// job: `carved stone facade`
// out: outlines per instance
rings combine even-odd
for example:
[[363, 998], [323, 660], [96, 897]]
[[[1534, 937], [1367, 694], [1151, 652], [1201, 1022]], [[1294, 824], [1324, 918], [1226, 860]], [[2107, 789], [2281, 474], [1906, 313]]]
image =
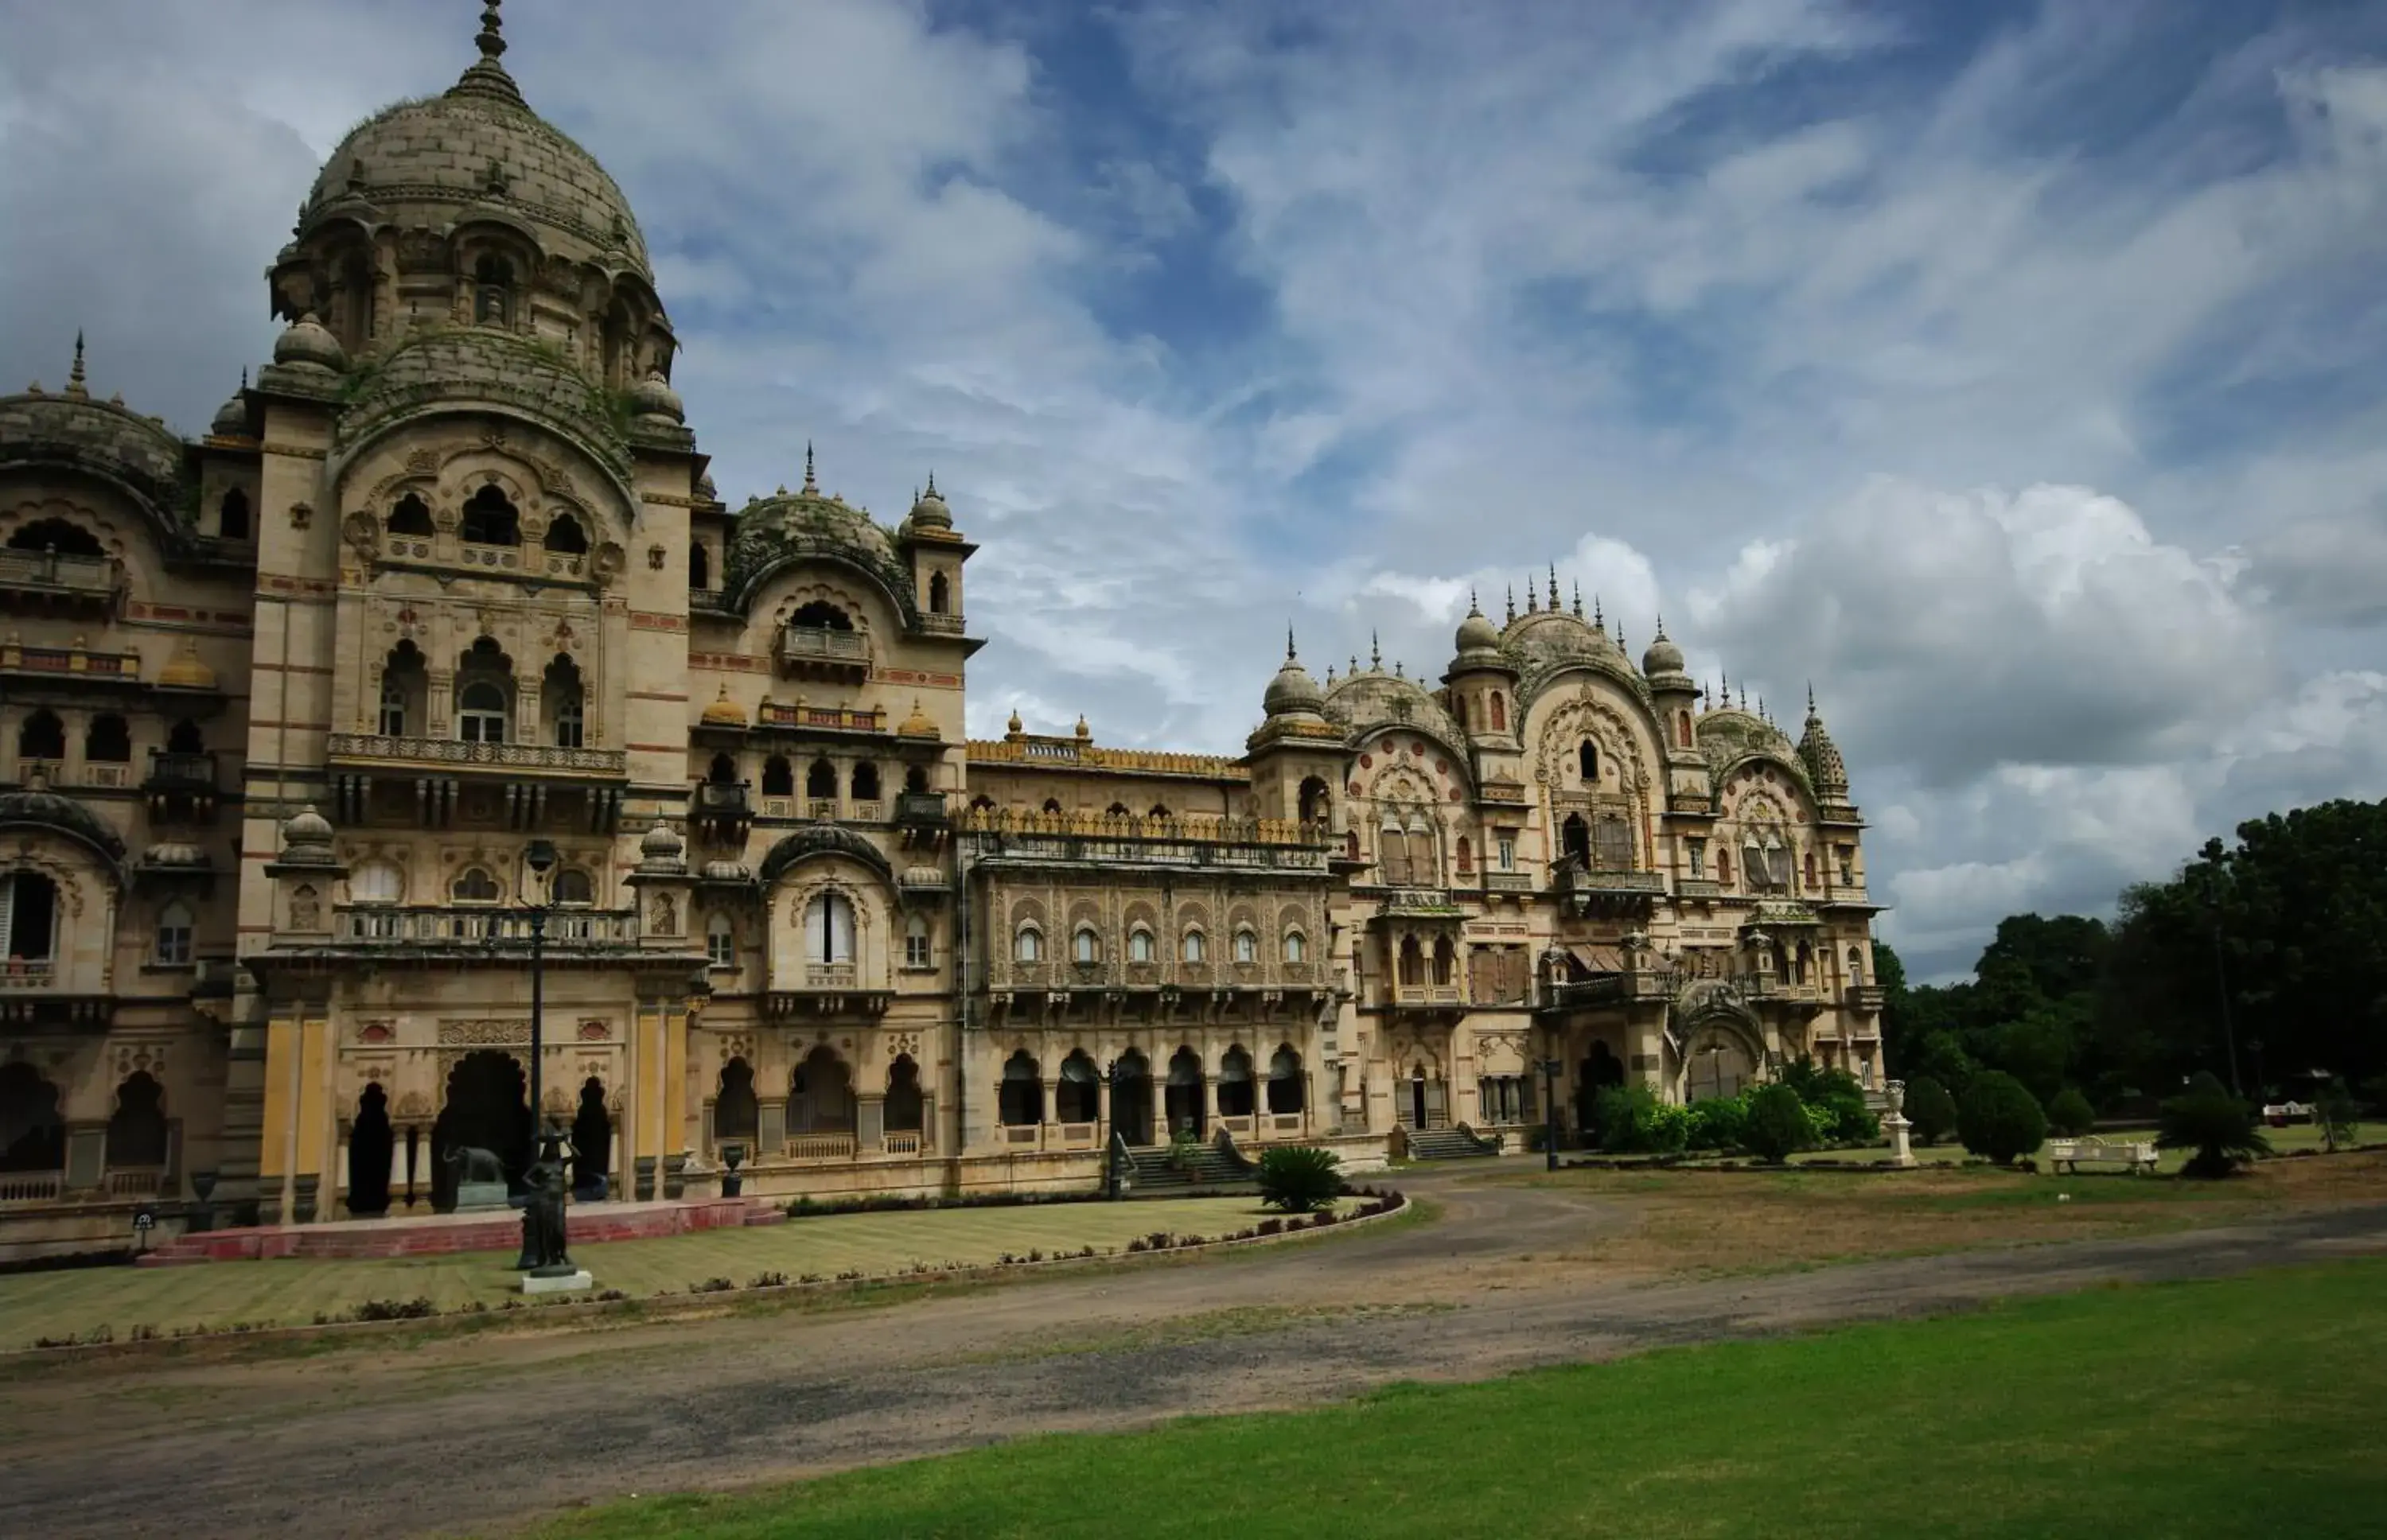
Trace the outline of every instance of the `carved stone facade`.
[[1815, 718], [1796, 746], [1759, 715], [1702, 701], [1662, 637], [1636, 666], [1602, 626], [1534, 601], [1502, 627], [1471, 614], [1439, 689], [1369, 666], [1321, 688], [1289, 656], [1241, 757], [1112, 750], [1075, 734], [965, 742], [966, 541], [933, 482], [892, 529], [818, 486], [809, 449], [799, 486], [733, 508], [718, 499], [668, 379], [676, 345], [631, 212], [601, 168], [522, 103], [492, 21], [454, 89], [369, 119], [333, 154], [270, 274], [277, 347], [196, 441], [91, 392], [80, 345], [66, 387], [0, 398], [0, 1255], [120, 1243], [134, 1204], [210, 1201], [216, 1221], [308, 1221], [440, 1206], [450, 1148], [488, 1147], [519, 1177], [537, 1114], [572, 1129], [587, 1199], [684, 1196], [740, 1143], [748, 1193], [941, 1192], [1091, 1183], [1110, 1139], [1336, 1140], [1364, 1157], [1400, 1125], [1535, 1121], [1534, 1065], [1563, 1060], [1563, 1090], [1628, 1072], [1682, 1098], [1812, 1051], [1875, 1074], [1866, 898], [1845, 770]]

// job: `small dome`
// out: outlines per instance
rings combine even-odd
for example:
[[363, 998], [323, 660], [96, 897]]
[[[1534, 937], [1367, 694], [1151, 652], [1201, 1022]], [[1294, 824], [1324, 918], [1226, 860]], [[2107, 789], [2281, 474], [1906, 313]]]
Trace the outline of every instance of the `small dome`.
[[703, 726], [742, 727], [748, 725], [748, 718], [743, 710], [728, 697], [726, 683], [720, 686], [716, 700], [706, 707], [701, 716]]
[[661, 417], [676, 423], [684, 421], [684, 406], [681, 398], [658, 369], [650, 371], [631, 391], [630, 404], [635, 414], [641, 417]]
[[181, 841], [162, 841], [152, 845], [145, 853], [144, 865], [153, 867], [180, 868], [206, 868], [211, 865], [209, 856], [201, 846]]
[[334, 837], [334, 827], [309, 804], [284, 822], [281, 829], [285, 852], [295, 852], [300, 850], [320, 848], [327, 852]]
[[740, 882], [751, 880], [752, 873], [743, 863], [733, 859], [718, 858], [704, 863], [700, 874], [704, 880], [717, 882]]
[[348, 363], [345, 350], [332, 333], [322, 326], [314, 313], [309, 311], [292, 323], [276, 340], [273, 357], [276, 365], [292, 368], [319, 368], [334, 373], [344, 372]]
[[708, 500], [719, 500], [714, 480], [708, 470], [700, 475], [696, 486], [698, 495]]
[[1263, 702], [1267, 714], [1272, 717], [1293, 713], [1315, 713], [1323, 710], [1324, 692], [1297, 660], [1289, 656], [1265, 689]]
[[642, 838], [640, 844], [641, 856], [650, 862], [669, 862], [678, 859], [685, 847], [681, 838], [668, 824], [659, 821], [652, 825]]
[[900, 737], [939, 738], [941, 734], [936, 725], [925, 713], [919, 699], [916, 696], [911, 713], [897, 729]]
[[194, 640], [185, 637], [179, 651], [159, 672], [156, 683], [162, 688], [202, 690], [215, 690], [218, 681], [215, 673], [198, 659]]
[[211, 435], [221, 437], [246, 437], [250, 432], [246, 397], [246, 382], [244, 374], [243, 387], [227, 399], [215, 415], [210, 425]]
[[1021, 735], [1023, 727], [1022, 720], [1016, 707], [1009, 715], [1006, 726], [1008, 737], [1017, 738]]
[[1086, 718], [1081, 713], [1075, 725], [1074, 731], [1076, 738], [1082, 742], [1091, 740], [1091, 729]]
[[937, 490], [932, 473], [925, 491], [916, 500], [910, 511], [910, 522], [918, 526], [951, 529], [952, 518], [949, 507]]
[[1685, 659], [1681, 649], [1667, 637], [1661, 618], [1658, 623], [1656, 636], [1643, 655], [1642, 672], [1648, 675], [1681, 674], [1685, 666]]
[[1456, 647], [1461, 653], [1498, 648], [1499, 629], [1484, 616], [1472, 601], [1470, 612], [1458, 629], [1456, 637]]

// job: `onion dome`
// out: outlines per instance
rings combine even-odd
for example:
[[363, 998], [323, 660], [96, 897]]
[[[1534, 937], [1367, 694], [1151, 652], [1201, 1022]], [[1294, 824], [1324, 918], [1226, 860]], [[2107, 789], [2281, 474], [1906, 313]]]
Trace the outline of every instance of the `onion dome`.
[[707, 500], [718, 500], [718, 494], [714, 481], [709, 471], [699, 475], [696, 486], [697, 494]]
[[1021, 736], [1023, 729], [1022, 719], [1015, 707], [1009, 715], [1006, 726], [1007, 738], [1017, 738]]
[[1827, 802], [1844, 799], [1850, 787], [1844, 759], [1825, 726], [1817, 710], [1811, 687], [1803, 735], [1797, 749], [1819, 796]]
[[1696, 688], [1685, 673], [1684, 651], [1666, 635], [1661, 615], [1657, 620], [1656, 635], [1642, 657], [1642, 672], [1654, 682], [1669, 688], [1686, 689]]
[[685, 843], [681, 836], [666, 823], [657, 820], [647, 831], [640, 840], [641, 869], [652, 872], [666, 872], [682, 866]]
[[899, 737], [939, 738], [941, 734], [936, 723], [925, 713], [920, 700], [916, 697], [911, 713], [897, 729]]
[[1474, 596], [1471, 593], [1471, 609], [1458, 629], [1455, 640], [1458, 650], [1462, 654], [1484, 650], [1497, 650], [1499, 640], [1499, 629], [1483, 614]]
[[159, 672], [156, 683], [162, 688], [198, 690], [214, 690], [218, 684], [217, 675], [198, 658], [194, 640], [185, 637], [179, 651]]
[[630, 394], [630, 405], [635, 415], [641, 417], [659, 417], [676, 423], [684, 422], [684, 403], [660, 370], [652, 370], [634, 386]]
[[1262, 704], [1269, 717], [1300, 713], [1318, 713], [1323, 711], [1324, 693], [1297, 659], [1292, 633], [1289, 627], [1285, 661], [1266, 688]]
[[747, 882], [752, 880], [752, 872], [744, 863], [731, 858], [716, 858], [704, 863], [699, 876], [707, 882], [723, 883]]
[[950, 508], [938, 491], [931, 473], [928, 480], [926, 490], [917, 497], [909, 512], [909, 522], [916, 526], [948, 530], [953, 526]]
[[315, 314], [309, 310], [294, 322], [276, 340], [272, 360], [279, 366], [301, 369], [318, 369], [334, 373], [345, 372], [348, 362], [344, 349], [330, 331], [322, 325]]
[[748, 718], [742, 708], [728, 698], [726, 682], [720, 686], [716, 700], [705, 707], [701, 719], [703, 726], [742, 727], [748, 725]]
[[281, 859], [284, 864], [334, 864], [333, 851], [334, 828], [310, 803], [281, 825], [283, 846]]
[[247, 377], [244, 369], [241, 388], [226, 400], [215, 415], [210, 425], [210, 435], [220, 437], [247, 437], [250, 432], [246, 401]]
[[1082, 712], [1075, 724], [1074, 732], [1075, 736], [1081, 743], [1091, 741], [1091, 728]]

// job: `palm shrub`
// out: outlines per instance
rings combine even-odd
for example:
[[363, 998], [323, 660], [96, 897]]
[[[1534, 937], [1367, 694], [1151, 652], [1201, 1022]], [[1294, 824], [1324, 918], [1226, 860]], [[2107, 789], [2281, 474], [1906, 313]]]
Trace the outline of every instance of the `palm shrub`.
[[2229, 1175], [2240, 1163], [2270, 1152], [2269, 1142], [2258, 1126], [2255, 1109], [2221, 1090], [2193, 1085], [2186, 1093], [2161, 1105], [2157, 1147], [2193, 1149], [2195, 1153], [2182, 1168], [2187, 1177], [2215, 1179]]
[[2068, 1136], [2085, 1135], [2092, 1130], [2094, 1124], [2094, 1111], [2083, 1094], [2077, 1088], [2065, 1087], [2050, 1104], [2047, 1110], [2048, 1126], [2057, 1134]]
[[1343, 1181], [1339, 1172], [1339, 1158], [1333, 1152], [1313, 1146], [1278, 1145], [1266, 1148], [1257, 1163], [1257, 1180], [1263, 1201], [1288, 1213], [1305, 1213], [1330, 1206], [1342, 1191]]
[[2017, 1079], [2002, 1071], [1986, 1071], [1974, 1077], [1958, 1108], [1957, 1133], [1965, 1150], [1999, 1165], [2011, 1165], [2016, 1158], [2034, 1153], [2045, 1140], [2048, 1118], [2035, 1097]]
[[1910, 1121], [1915, 1142], [1926, 1146], [1935, 1145], [1947, 1137], [1956, 1127], [1958, 1111], [1955, 1101], [1944, 1085], [1934, 1078], [1924, 1075], [1907, 1082], [1903, 1103], [1904, 1114]]
[[2315, 1116], [2328, 1149], [2333, 1152], [2343, 1143], [2350, 1144], [2357, 1139], [2360, 1115], [2359, 1104], [2349, 1092], [2343, 1079], [2334, 1079], [2315, 1101]]
[[1741, 1143], [1759, 1158], [1773, 1164], [1781, 1164], [1791, 1154], [1814, 1142], [1814, 1132], [1808, 1107], [1788, 1084], [1777, 1082], [1761, 1087], [1749, 1093]]
[[1637, 1081], [1628, 1085], [1609, 1088], [1601, 1092], [1595, 1106], [1601, 1135], [1601, 1149], [1610, 1153], [1665, 1154], [1682, 1151], [1689, 1131], [1689, 1118], [1686, 1109], [1661, 1103], [1649, 1086]]
[[1746, 1094], [1711, 1098], [1692, 1103], [1687, 1108], [1686, 1147], [1693, 1149], [1733, 1149], [1742, 1144], [1749, 1108]]

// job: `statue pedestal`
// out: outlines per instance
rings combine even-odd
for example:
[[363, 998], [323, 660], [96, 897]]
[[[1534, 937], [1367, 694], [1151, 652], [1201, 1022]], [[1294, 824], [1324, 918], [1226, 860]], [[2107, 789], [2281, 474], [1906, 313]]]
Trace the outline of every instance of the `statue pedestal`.
[[521, 1293], [526, 1295], [534, 1295], [584, 1291], [593, 1288], [593, 1277], [586, 1269], [579, 1269], [544, 1277], [538, 1270], [524, 1274], [521, 1280]]
[[505, 1182], [489, 1183], [470, 1182], [459, 1184], [456, 1194], [455, 1211], [459, 1213], [490, 1210], [505, 1210], [510, 1206], [508, 1191]]
[[1899, 1113], [1894, 1111], [1881, 1120], [1881, 1125], [1890, 1141], [1890, 1165], [1908, 1168], [1915, 1165], [1916, 1161], [1911, 1151], [1909, 1137], [1911, 1123]]

